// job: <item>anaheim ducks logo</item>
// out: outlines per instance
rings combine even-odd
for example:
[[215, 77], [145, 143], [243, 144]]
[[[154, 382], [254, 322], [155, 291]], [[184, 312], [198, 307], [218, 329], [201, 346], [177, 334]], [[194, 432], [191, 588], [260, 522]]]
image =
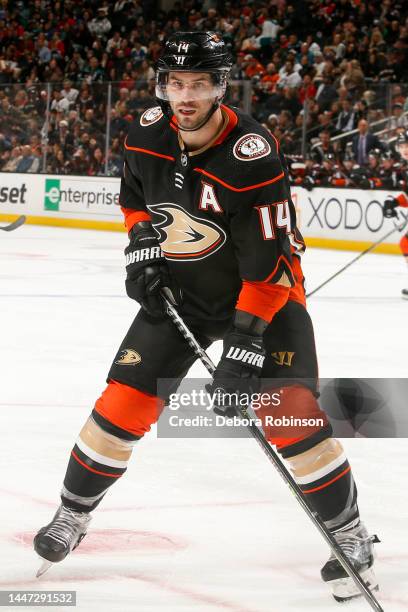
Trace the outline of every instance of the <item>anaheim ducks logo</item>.
[[140, 126], [146, 127], [153, 124], [161, 119], [163, 115], [162, 109], [158, 106], [151, 108], [147, 109], [140, 117]]
[[171, 203], [163, 203], [154, 205], [148, 205], [149, 210], [154, 216], [159, 216], [159, 221], [153, 221], [153, 226], [159, 234], [159, 242], [165, 257], [170, 260], [182, 260], [189, 261], [202, 259], [211, 255], [222, 247], [226, 240], [226, 234], [218, 225], [211, 221], [196, 217], [187, 212], [178, 205]]
[[133, 349], [123, 349], [119, 358], [115, 363], [119, 365], [135, 365], [139, 364], [142, 360], [139, 353]]
[[271, 148], [268, 142], [263, 137], [258, 134], [250, 133], [252, 134], [247, 134], [239, 139], [235, 144], [233, 150], [233, 154], [238, 160], [249, 161], [267, 156], [271, 152]]

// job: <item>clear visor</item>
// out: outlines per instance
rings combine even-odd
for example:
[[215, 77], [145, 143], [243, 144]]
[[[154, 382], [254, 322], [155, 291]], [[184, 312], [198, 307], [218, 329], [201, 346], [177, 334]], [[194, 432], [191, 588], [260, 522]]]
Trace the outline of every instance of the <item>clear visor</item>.
[[223, 74], [220, 78], [220, 83], [215, 83], [209, 74], [201, 75], [200, 73], [172, 72], [168, 73], [158, 73], [156, 80], [156, 97], [164, 101], [176, 103], [180, 102], [193, 101], [222, 99], [225, 94], [226, 86], [226, 78]]

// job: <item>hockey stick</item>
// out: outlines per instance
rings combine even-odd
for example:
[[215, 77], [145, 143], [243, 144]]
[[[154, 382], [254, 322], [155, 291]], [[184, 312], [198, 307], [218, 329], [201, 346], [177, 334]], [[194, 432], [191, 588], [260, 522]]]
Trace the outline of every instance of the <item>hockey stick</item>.
[[0, 230], [7, 231], [7, 232], [12, 231], [23, 225], [26, 220], [26, 218], [23, 214], [22, 216], [20, 216], [13, 222], [8, 225], [4, 226], [0, 226]]
[[[320, 517], [309, 505], [303, 493], [291, 474], [267, 441], [259, 428], [249, 419], [249, 424], [247, 428], [290, 489], [299, 503], [317, 528], [346, 572], [352, 579], [373, 610], [377, 612], [384, 612], [378, 601], [351, 564], [334, 538]], [[175, 325], [186, 340], [196, 355], [201, 361], [211, 376], [214, 374], [216, 367], [206, 352], [201, 346], [162, 290], [162, 295], [166, 308], [166, 312]], [[248, 418], [245, 407], [238, 406], [237, 410], [243, 418]]]
[[334, 274], [310, 292], [306, 294], [306, 297], [310, 297], [336, 277], [348, 268], [354, 263], [366, 254], [373, 250], [387, 238], [391, 235], [397, 231], [399, 232], [404, 230], [408, 223], [408, 215], [403, 222], [399, 225], [394, 222], [394, 228], [390, 230], [381, 238], [375, 242], [357, 256], [354, 258]]

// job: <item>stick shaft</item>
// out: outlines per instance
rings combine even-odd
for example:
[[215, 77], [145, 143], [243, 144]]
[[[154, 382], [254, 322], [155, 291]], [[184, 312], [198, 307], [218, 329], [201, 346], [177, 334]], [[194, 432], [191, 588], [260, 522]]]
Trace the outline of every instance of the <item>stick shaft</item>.
[[[271, 461], [286, 484], [295, 496], [297, 500], [319, 531], [347, 573], [353, 580], [371, 607], [376, 612], [384, 612], [378, 601], [366, 585], [358, 573], [351, 564], [343, 552], [341, 548], [318, 514], [310, 507], [303, 493], [291, 474], [270, 445], [265, 438], [260, 429], [249, 421], [251, 423], [246, 427], [259, 445], [266, 456]], [[168, 315], [206, 368], [211, 376], [215, 370], [215, 365], [196, 339], [167, 297], [162, 293]], [[240, 413], [246, 418], [245, 409]]]
[[310, 297], [335, 278], [348, 268], [358, 260], [365, 255], [370, 252], [374, 249], [391, 235], [398, 231], [402, 231], [407, 224], [408, 220], [408, 216], [406, 220], [401, 226], [396, 226], [390, 230], [378, 240], [372, 244], [346, 264], [335, 273], [314, 289], [305, 295], [307, 298]]

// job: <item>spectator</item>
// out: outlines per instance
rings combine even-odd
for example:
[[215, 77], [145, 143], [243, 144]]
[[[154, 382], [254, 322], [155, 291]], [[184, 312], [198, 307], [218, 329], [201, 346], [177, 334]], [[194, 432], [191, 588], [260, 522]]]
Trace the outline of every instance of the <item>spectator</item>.
[[396, 130], [399, 128], [408, 129], [408, 114], [404, 112], [404, 108], [403, 104], [399, 102], [395, 102], [392, 107], [392, 116], [388, 126], [390, 130]]
[[323, 78], [323, 73], [326, 65], [324, 61], [323, 55], [321, 51], [319, 51], [314, 54], [314, 62], [313, 66], [315, 71], [315, 76], [314, 78], [315, 82], [319, 83]]
[[88, 28], [91, 34], [99, 38], [105, 38], [107, 34], [111, 29], [112, 27], [111, 23], [107, 17], [107, 13], [108, 9], [105, 7], [99, 7], [97, 10], [97, 16], [91, 20], [88, 24]]
[[261, 77], [261, 82], [264, 86], [264, 90], [270, 93], [275, 91], [276, 85], [280, 77], [275, 64], [271, 62], [266, 65], [266, 73]]
[[349, 100], [347, 99], [341, 101], [341, 110], [338, 116], [336, 124], [336, 129], [338, 133], [345, 133], [351, 131], [355, 128], [356, 120], [356, 115]]
[[310, 153], [311, 158], [319, 164], [321, 164], [325, 158], [326, 160], [328, 155], [334, 155], [335, 151], [333, 146], [330, 141], [330, 131], [323, 129], [319, 134], [319, 141], [312, 146]]
[[298, 87], [301, 84], [302, 80], [300, 73], [294, 70], [294, 61], [291, 59], [286, 61], [283, 70], [281, 70], [279, 74], [280, 77], [279, 81], [281, 86], [285, 87], [294, 88]]
[[38, 172], [39, 168], [39, 157], [34, 156], [29, 145], [24, 145], [21, 150], [21, 157], [16, 167], [15, 171], [18, 173], [33, 173]]
[[91, 176], [100, 176], [104, 174], [104, 169], [105, 164], [102, 151], [100, 147], [94, 149], [89, 169], [88, 174]]
[[7, 172], [17, 172], [17, 168], [19, 164], [22, 159], [22, 147], [16, 145], [11, 151], [11, 153], [6, 162], [2, 168], [2, 171]]
[[358, 124], [358, 134], [354, 135], [352, 142], [353, 153], [359, 166], [363, 166], [366, 165], [368, 158], [368, 153], [373, 149], [377, 148], [381, 150], [384, 149], [378, 137], [369, 131], [369, 124], [365, 119], [361, 119]]
[[61, 92], [62, 97], [68, 100], [71, 109], [73, 107], [79, 94], [79, 90], [76, 89], [72, 87], [72, 83], [69, 79], [65, 79], [63, 83], [63, 88]]
[[348, 89], [350, 97], [356, 99], [361, 96], [364, 90], [366, 89], [364, 76], [359, 63], [355, 58], [348, 63], [345, 73], [343, 81], [341, 84]]
[[245, 76], [250, 79], [254, 77], [254, 76], [258, 76], [262, 77], [266, 71], [263, 66], [252, 54], [248, 54], [244, 56], [244, 60], [243, 64], [245, 67]]
[[51, 133], [50, 138], [50, 144], [56, 144], [63, 153], [65, 157], [69, 156], [73, 153], [74, 145], [74, 139], [72, 134], [69, 130], [69, 124], [67, 120], [63, 119], [59, 123], [58, 129]]
[[119, 31], [115, 31], [113, 34], [112, 38], [109, 39], [106, 46], [106, 50], [109, 55], [113, 52], [121, 48], [122, 39]]
[[53, 99], [50, 106], [51, 110], [64, 113], [64, 114], [68, 111], [70, 107], [70, 103], [67, 97], [63, 97], [62, 90], [56, 89], [53, 92]]
[[44, 39], [42, 43], [42, 46], [39, 48], [38, 55], [39, 60], [40, 64], [48, 64], [52, 57], [51, 52], [48, 46], [48, 41]]
[[302, 107], [306, 99], [307, 100], [315, 98], [316, 92], [317, 90], [313, 82], [311, 74], [307, 73], [303, 76], [301, 87], [300, 85], [298, 92], [299, 101]]
[[332, 83], [332, 79], [327, 75], [323, 73], [323, 78], [317, 89], [315, 99], [319, 107], [320, 111], [330, 110], [329, 109], [333, 101], [337, 99], [338, 95], [336, 90]]
[[92, 56], [89, 61], [89, 65], [84, 68], [83, 74], [87, 83], [89, 84], [103, 81], [105, 76], [104, 70], [100, 65], [99, 61], [96, 56]]

